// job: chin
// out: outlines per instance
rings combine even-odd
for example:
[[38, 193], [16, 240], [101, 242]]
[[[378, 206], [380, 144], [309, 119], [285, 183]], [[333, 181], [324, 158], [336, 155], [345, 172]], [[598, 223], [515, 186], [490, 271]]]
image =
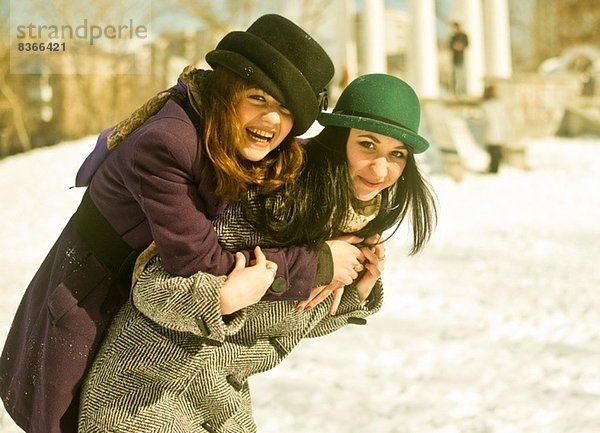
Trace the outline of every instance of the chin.
[[377, 195], [379, 191], [375, 192], [374, 192], [366, 194], [361, 194], [357, 196], [357, 200], [365, 202], [371, 200]]
[[253, 162], [257, 162], [265, 158], [271, 150], [270, 149], [266, 150], [259, 150], [254, 148], [248, 147], [244, 149], [241, 152], [245, 159], [246, 159]]

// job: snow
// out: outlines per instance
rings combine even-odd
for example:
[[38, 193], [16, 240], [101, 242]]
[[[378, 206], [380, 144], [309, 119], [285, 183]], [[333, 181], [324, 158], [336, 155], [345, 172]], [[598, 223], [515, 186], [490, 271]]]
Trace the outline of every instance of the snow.
[[[600, 271], [597, 265], [600, 254], [600, 138], [562, 139], [549, 137], [526, 142], [528, 170], [502, 166], [499, 176], [470, 173], [459, 183], [439, 174], [430, 176], [440, 202], [440, 223], [430, 243], [419, 256], [406, 257], [408, 245], [402, 233], [388, 241], [384, 308], [364, 326], [351, 326], [321, 339], [305, 341], [277, 368], [251, 380], [256, 418], [261, 433], [279, 432], [472, 433], [597, 433], [600, 429]], [[0, 306], [0, 341], [4, 340], [23, 290], [78, 203], [83, 191], [71, 188], [77, 167], [94, 145], [94, 137], [88, 138], [0, 160], [0, 262], [4, 281]], [[19, 433], [6, 414], [0, 412], [0, 433]]]

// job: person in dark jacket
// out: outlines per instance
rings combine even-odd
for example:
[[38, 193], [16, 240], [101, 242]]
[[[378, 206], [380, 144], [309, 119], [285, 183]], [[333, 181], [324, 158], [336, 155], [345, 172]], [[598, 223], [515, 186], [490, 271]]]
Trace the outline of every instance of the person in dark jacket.
[[[341, 234], [357, 233], [373, 242], [363, 247], [365, 258], [360, 277], [346, 288], [314, 287], [306, 308], [298, 308], [296, 301], [276, 302], [262, 301], [239, 310], [224, 322], [218, 299], [221, 291], [236, 285], [251, 291], [250, 285], [266, 283], [255, 274], [264, 272], [261, 253], [255, 266], [238, 266], [226, 277], [200, 272], [187, 279], [169, 274], [162, 263], [162, 255], [137, 262], [143, 269], [133, 289], [132, 301], [122, 307], [112, 324], [82, 388], [78, 433], [179, 433], [248, 433], [257, 431], [252, 415], [248, 377], [277, 366], [303, 338], [322, 336], [349, 324], [361, 324], [381, 307], [383, 292], [380, 276], [385, 264], [384, 243], [378, 239], [382, 231], [401, 224], [410, 213], [413, 232], [413, 254], [421, 249], [431, 234], [437, 214], [432, 191], [418, 169], [414, 155], [425, 151], [430, 144], [418, 133], [420, 118], [419, 100], [413, 90], [403, 81], [387, 74], [370, 74], [355, 79], [342, 94], [332, 113], [322, 113], [319, 120], [325, 127], [322, 133], [307, 142], [307, 163], [297, 181], [277, 193], [266, 196], [252, 189], [244, 201], [228, 207], [214, 222], [221, 243], [232, 250], [260, 245], [300, 242], [313, 243]], [[270, 216], [263, 233], [255, 229], [253, 220]], [[330, 296], [335, 290], [339, 297]]]
[[463, 95], [466, 91], [466, 75], [464, 63], [465, 54], [466, 50], [469, 45], [469, 39], [466, 33], [464, 32], [460, 23], [455, 21], [452, 24], [453, 31], [449, 40], [449, 46], [452, 57], [452, 66], [451, 89], [455, 96]]
[[[79, 385], [95, 354], [108, 323], [129, 296], [133, 264], [137, 256], [153, 239], [159, 245], [166, 269], [174, 275], [189, 276], [201, 270], [218, 275], [228, 274], [234, 267], [234, 254], [219, 247], [211, 222], [226, 206], [243, 196], [252, 183], [267, 192], [294, 180], [302, 163], [300, 147], [294, 138], [308, 129], [319, 113], [322, 90], [333, 76], [333, 63], [318, 43], [292, 22], [278, 15], [263, 15], [246, 30], [228, 33], [205, 58], [215, 71], [184, 70], [177, 86], [154, 97], [129, 118], [102, 134], [96, 148], [78, 173], [78, 184], [89, 184], [80, 205], [57, 240], [28, 287], [17, 312], [0, 358], [0, 395], [9, 414], [26, 432], [54, 433], [76, 432]], [[274, 278], [264, 297], [271, 300], [306, 299], [312, 286], [335, 279], [350, 280], [357, 275], [353, 268], [361, 254], [355, 246], [338, 241], [323, 244], [317, 250], [301, 246], [264, 251]], [[244, 251], [245, 259], [251, 261], [251, 251]]]

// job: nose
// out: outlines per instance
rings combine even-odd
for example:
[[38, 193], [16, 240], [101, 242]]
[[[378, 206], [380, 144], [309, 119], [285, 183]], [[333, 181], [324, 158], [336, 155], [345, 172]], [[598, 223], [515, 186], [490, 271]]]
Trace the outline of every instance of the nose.
[[382, 156], [373, 160], [371, 165], [371, 169], [373, 173], [377, 178], [382, 180], [386, 178], [388, 173], [388, 162], [386, 158]]
[[263, 114], [262, 116], [263, 120], [274, 126], [280, 124], [281, 122], [281, 116], [280, 112], [276, 109], [272, 107], [269, 107]]

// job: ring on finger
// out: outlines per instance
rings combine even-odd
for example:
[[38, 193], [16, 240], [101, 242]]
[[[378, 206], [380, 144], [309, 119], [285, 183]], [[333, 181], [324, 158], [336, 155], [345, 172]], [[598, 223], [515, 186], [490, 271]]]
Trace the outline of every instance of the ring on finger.
[[353, 268], [353, 270], [358, 273], [359, 273], [364, 270], [364, 265], [361, 263], [357, 263]]

